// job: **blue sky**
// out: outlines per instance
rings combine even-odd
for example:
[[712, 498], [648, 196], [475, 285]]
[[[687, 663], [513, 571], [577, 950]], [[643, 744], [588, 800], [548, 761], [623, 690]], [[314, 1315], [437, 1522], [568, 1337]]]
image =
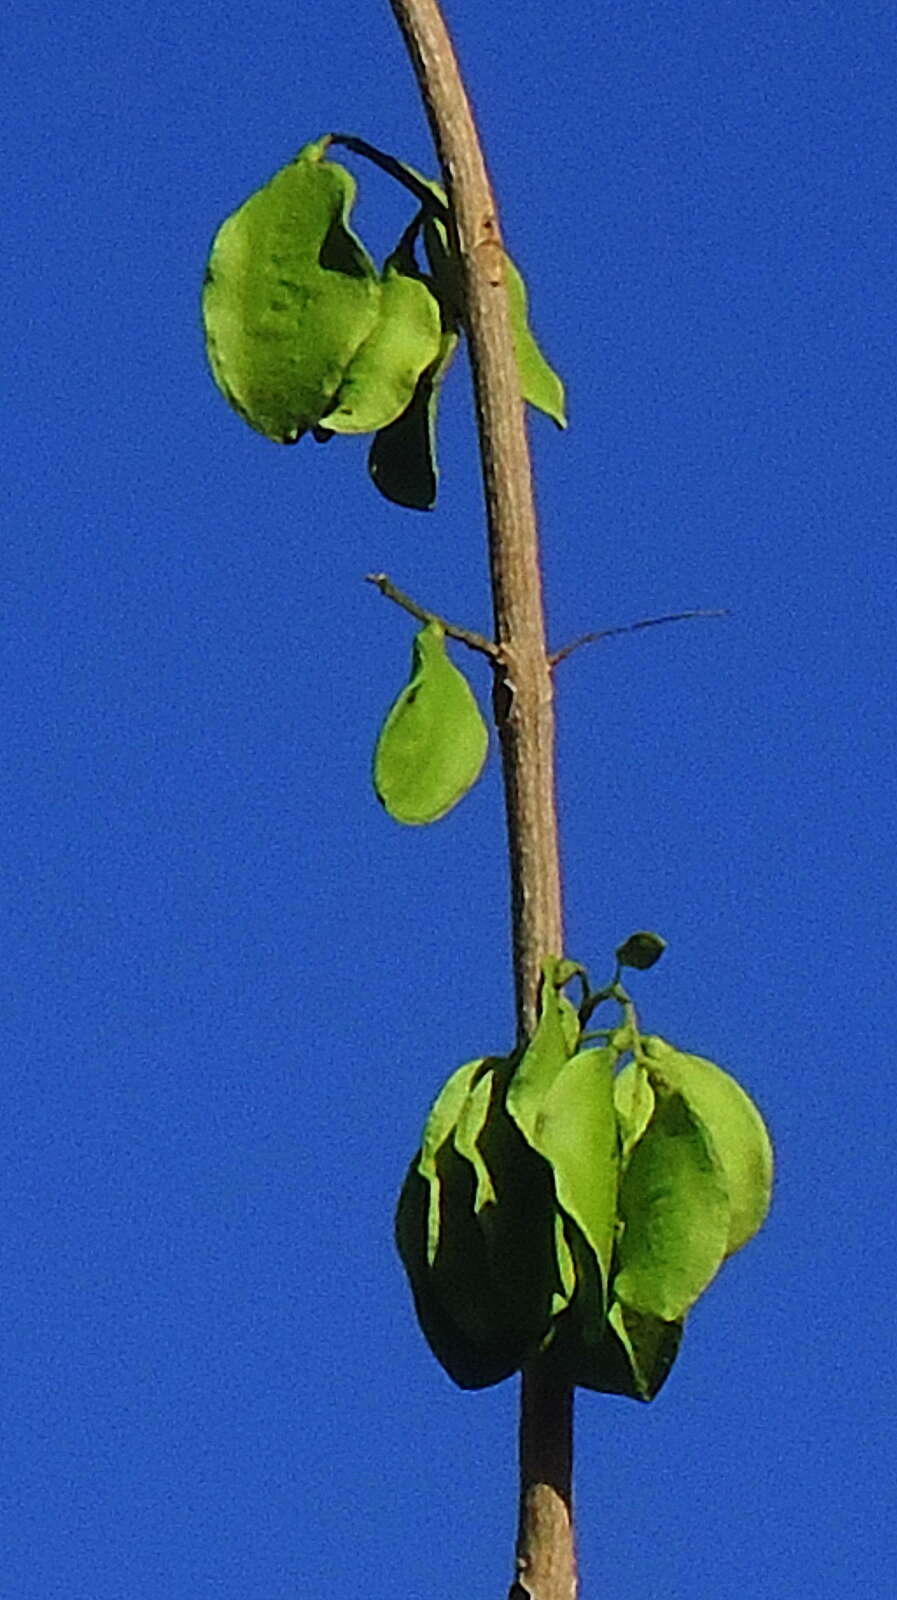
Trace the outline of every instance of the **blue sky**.
[[[509, 1046], [514, 1035], [498, 761], [460, 808], [431, 830], [400, 829], [370, 791], [370, 754], [380, 721], [406, 674], [413, 625], [361, 581], [381, 569], [435, 610], [485, 630], [490, 612], [467, 373], [457, 363], [441, 406], [441, 499], [430, 516], [392, 508], [366, 482], [364, 440], [282, 449], [250, 433], [219, 399], [205, 367], [196, 307], [207, 247], [221, 219], [310, 138], [345, 128], [432, 171], [417, 93], [386, 3], [251, 7], [18, 7], [5, 67], [5, 466], [2, 831], [3, 1077], [0, 1123], [3, 1594], [14, 1600], [258, 1600], [500, 1596], [510, 1576], [515, 1510], [515, 1383], [470, 1396], [453, 1389], [419, 1337], [391, 1237], [393, 1201], [435, 1088], [461, 1060]], [[634, 985], [647, 1026], [730, 1067], [762, 1105], [777, 1141], [778, 1183], [769, 1225], [697, 1306], [670, 1382], [652, 1407], [586, 1394], [579, 1399], [576, 1476], [583, 1600], [609, 1591], [630, 1600], [882, 1596], [893, 1568], [893, 1158], [890, 1116], [895, 777], [895, 35], [882, 4], [601, 4], [563, 15], [530, 1], [490, 8], [454, 0], [450, 13], [480, 118], [509, 246], [528, 277], [535, 328], [568, 383], [570, 431], [532, 418], [551, 640], [688, 606], [729, 607], [730, 619], [661, 629], [583, 650], [558, 669], [559, 769], [569, 953], [602, 977], [617, 942], [640, 925], [663, 932], [669, 954]], [[362, 183], [358, 227], [381, 256], [409, 214], [399, 191], [349, 157]]]

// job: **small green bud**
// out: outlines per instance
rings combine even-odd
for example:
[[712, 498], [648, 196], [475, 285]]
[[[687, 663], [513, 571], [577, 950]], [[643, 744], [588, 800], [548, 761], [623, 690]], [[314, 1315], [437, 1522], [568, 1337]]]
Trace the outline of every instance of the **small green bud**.
[[616, 958], [620, 965], [644, 971], [654, 966], [666, 949], [666, 941], [654, 932], [641, 930], [634, 933], [616, 950]]

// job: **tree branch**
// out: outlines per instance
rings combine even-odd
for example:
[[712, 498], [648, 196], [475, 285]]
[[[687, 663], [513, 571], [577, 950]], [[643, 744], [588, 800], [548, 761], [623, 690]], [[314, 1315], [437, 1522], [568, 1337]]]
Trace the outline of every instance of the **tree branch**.
[[[494, 708], [501, 743], [508, 833], [518, 1036], [525, 1039], [534, 1028], [541, 959], [564, 953], [554, 771], [554, 720], [551, 670], [546, 647], [536, 520], [529, 451], [504, 285], [504, 259], [497, 212], [476, 129], [452, 45], [436, 0], [389, 0], [415, 69], [442, 170], [451, 210], [451, 230], [460, 259], [475, 396], [486, 509], [498, 664], [495, 677]], [[575, 1600], [576, 1582], [571, 1503], [572, 1392], [536, 1361], [523, 1376], [521, 1420], [521, 1477], [515, 1596], [543, 1600]]]
[[496, 641], [504, 668], [496, 692], [496, 715], [503, 748], [511, 865], [515, 971], [521, 1037], [528, 1035], [534, 1023], [540, 962], [546, 954], [562, 955], [560, 879], [554, 792], [552, 687], [545, 641], [536, 523], [530, 461], [504, 285], [504, 260], [496, 209], [474, 123], [449, 36], [435, 0], [389, 0], [415, 66], [449, 196], [466, 297], [466, 319], [474, 383], [488, 526]]

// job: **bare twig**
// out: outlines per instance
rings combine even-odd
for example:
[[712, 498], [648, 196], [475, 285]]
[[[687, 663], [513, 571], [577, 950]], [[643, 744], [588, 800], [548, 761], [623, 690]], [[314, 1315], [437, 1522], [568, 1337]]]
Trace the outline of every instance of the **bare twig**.
[[[389, 0], [415, 69], [442, 169], [451, 210], [451, 234], [458, 251], [474, 385], [488, 528], [495, 634], [499, 654], [493, 703], [501, 742], [508, 832], [518, 1033], [528, 1037], [535, 1023], [540, 964], [545, 955], [563, 955], [560, 867], [555, 800], [553, 689], [545, 636], [536, 520], [529, 453], [504, 284], [504, 257], [495, 202], [454, 50], [436, 0]], [[572, 1447], [572, 1390], [536, 1361], [524, 1372], [521, 1407], [520, 1494], [515, 1595], [540, 1600], [574, 1600], [577, 1589], [571, 1505]]]
[[365, 581], [377, 587], [382, 594], [418, 620], [426, 624], [435, 622], [439, 624], [446, 635], [465, 645], [470, 649], [486, 655], [495, 663], [498, 656], [498, 648], [495, 643], [477, 632], [452, 623], [440, 615], [424, 608], [393, 584], [386, 574], [367, 574]]
[[609, 638], [640, 631], [644, 629], [677, 622], [702, 618], [718, 618], [730, 615], [728, 609], [693, 609], [684, 612], [643, 619], [627, 625], [620, 625], [584, 634], [574, 640], [549, 656], [550, 665], [554, 667], [574, 653], [580, 647]]

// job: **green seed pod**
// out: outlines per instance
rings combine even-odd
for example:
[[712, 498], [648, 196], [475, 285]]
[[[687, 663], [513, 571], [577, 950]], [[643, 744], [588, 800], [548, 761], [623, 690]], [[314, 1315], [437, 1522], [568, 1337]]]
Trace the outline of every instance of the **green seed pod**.
[[602, 1341], [597, 1346], [583, 1340], [572, 1311], [558, 1319], [551, 1357], [568, 1382], [598, 1392], [615, 1394], [647, 1402], [655, 1397], [668, 1376], [680, 1347], [684, 1325], [684, 1318], [671, 1321], [636, 1312], [614, 1299], [609, 1312]]
[[654, 1109], [654, 1096], [645, 1068], [633, 1060], [614, 1079], [614, 1104], [619, 1125], [623, 1160], [625, 1162], [645, 1131]]
[[609, 1339], [616, 1341], [625, 1360], [625, 1365], [617, 1375], [621, 1392], [644, 1401], [653, 1400], [666, 1379], [678, 1352], [684, 1328], [684, 1318], [679, 1318], [671, 1322], [637, 1312], [615, 1300], [608, 1317]]
[[[509, 315], [522, 400], [547, 414], [561, 428], [566, 427], [564, 384], [544, 357], [529, 325], [527, 292], [523, 277], [506, 252], [504, 262]], [[457, 326], [463, 319], [463, 301], [459, 268], [449, 245], [446, 224], [431, 215], [424, 223], [423, 238], [436, 292], [442, 302], [447, 320]]]
[[[577, 1314], [584, 1338], [601, 1341], [614, 1235], [618, 1173], [618, 1136], [613, 1100], [613, 1071], [618, 1053], [610, 1048], [575, 1052], [579, 1019], [557, 985], [568, 964], [551, 960], [544, 965], [540, 1015], [537, 1027], [511, 1078], [506, 1096], [507, 1110], [533, 1151], [547, 1163], [553, 1175], [555, 1202], [575, 1274]], [[578, 1026], [571, 1033], [571, 1013]]]
[[542, 1091], [530, 1081], [529, 1088], [509, 1089], [508, 1106], [532, 1147], [550, 1166], [554, 1179], [555, 1197], [576, 1269], [584, 1336], [600, 1341], [611, 1265], [618, 1180], [618, 1136], [613, 1104], [612, 1075], [616, 1057], [610, 1049], [580, 1051], [553, 1072], [546, 1062], [546, 1081]]
[[257, 431], [276, 442], [292, 443], [317, 423], [334, 399], [350, 361], [375, 326], [382, 294], [376, 269], [347, 222], [356, 190], [353, 178], [343, 167], [323, 159], [326, 139], [306, 147], [223, 223], [213, 241], [206, 274], [202, 305], [209, 361], [216, 384], [230, 404]]
[[435, 1356], [462, 1388], [482, 1387], [507, 1377], [535, 1352], [548, 1334], [556, 1305], [566, 1303], [555, 1257], [551, 1173], [529, 1150], [502, 1109], [502, 1083], [508, 1064], [483, 1058], [457, 1070], [442, 1089], [427, 1120], [419, 1156], [409, 1171], [400, 1197], [396, 1226], [397, 1244], [410, 1281], [419, 1322]]
[[396, 1219], [396, 1242], [411, 1286], [419, 1323], [437, 1359], [461, 1387], [472, 1388], [498, 1382], [516, 1369], [520, 1361], [520, 1342], [509, 1341], [505, 1315], [491, 1281], [486, 1249], [475, 1215], [476, 1175], [471, 1165], [459, 1155], [453, 1144], [454, 1131], [469, 1094], [490, 1064], [483, 1058], [466, 1064], [453, 1073], [436, 1099], [426, 1122], [419, 1155], [410, 1167], [401, 1192]]
[[613, 1284], [615, 1297], [634, 1311], [670, 1322], [682, 1317], [715, 1276], [725, 1256], [730, 1222], [729, 1196], [724, 1172], [709, 1135], [682, 1095], [658, 1081], [653, 1084], [654, 1111], [643, 1135], [632, 1151], [622, 1177], [618, 1212], [623, 1229], [617, 1242], [617, 1268]]
[[649, 1036], [642, 1041], [652, 1078], [656, 1072], [670, 1088], [680, 1092], [709, 1135], [725, 1175], [731, 1210], [726, 1256], [732, 1255], [754, 1236], [766, 1218], [770, 1206], [774, 1160], [770, 1138], [760, 1112], [740, 1084], [724, 1070], [709, 1060], [680, 1052], [659, 1037]]
[[524, 1342], [530, 1354], [545, 1340], [558, 1305], [566, 1305], [569, 1294], [567, 1253], [557, 1235], [554, 1178], [549, 1164], [527, 1144], [506, 1110], [505, 1095], [513, 1062], [502, 1062], [494, 1069], [488, 1103], [472, 1093], [456, 1130], [455, 1145], [483, 1176], [478, 1186], [476, 1214], [486, 1245], [491, 1277], [506, 1309], [509, 1323]]
[[490, 1280], [484, 1244], [472, 1212], [470, 1169], [449, 1151], [440, 1163], [445, 1220], [442, 1242], [432, 1263], [427, 1263], [425, 1247], [429, 1192], [415, 1162], [411, 1164], [401, 1192], [396, 1217], [396, 1243], [411, 1286], [417, 1319], [432, 1352], [455, 1383], [469, 1390], [500, 1382], [518, 1369], [527, 1352], [520, 1340], [509, 1334]]
[[546, 360], [531, 330], [528, 318], [528, 296], [523, 278], [512, 260], [506, 254], [505, 265], [509, 312], [522, 399], [547, 415], [561, 428], [566, 428], [565, 393], [563, 382]]
[[321, 427], [334, 433], [357, 434], [374, 432], [392, 425], [409, 407], [422, 374], [440, 357], [442, 333], [438, 303], [421, 277], [410, 275], [396, 258], [391, 258], [384, 269], [377, 322], [349, 363], [334, 400], [322, 420]]
[[468, 683], [446, 654], [444, 631], [437, 623], [430, 623], [415, 637], [410, 681], [387, 715], [374, 754], [374, 788], [388, 813], [403, 824], [422, 825], [440, 819], [467, 793], [482, 772], [488, 746], [488, 732]]
[[436, 416], [441, 386], [458, 346], [458, 335], [452, 331], [442, 335], [436, 360], [421, 374], [411, 400], [405, 411], [388, 426], [377, 432], [369, 453], [368, 469], [375, 486], [386, 499], [409, 509], [430, 510], [435, 503], [439, 477], [436, 459]]

